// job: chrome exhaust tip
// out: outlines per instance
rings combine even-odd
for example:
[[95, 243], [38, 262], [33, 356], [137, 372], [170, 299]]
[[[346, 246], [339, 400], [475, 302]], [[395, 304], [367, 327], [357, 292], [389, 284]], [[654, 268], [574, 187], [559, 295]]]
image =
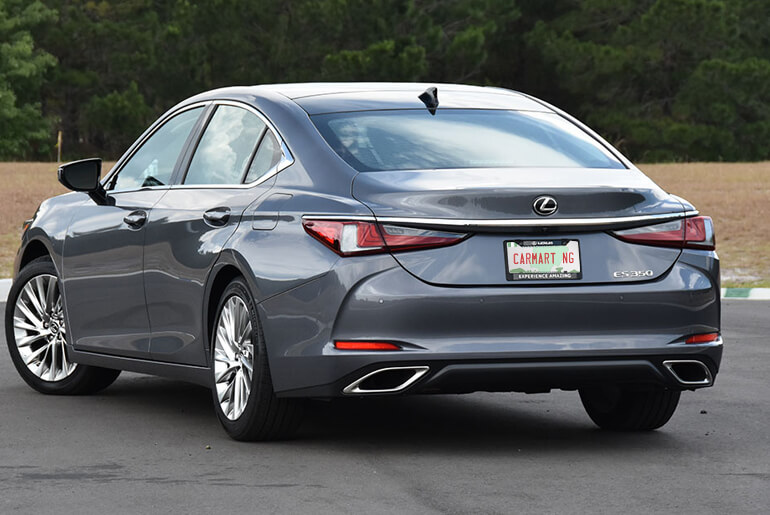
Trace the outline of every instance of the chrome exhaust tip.
[[390, 367], [378, 369], [363, 376], [352, 383], [343, 389], [343, 394], [373, 394], [394, 393], [402, 391], [409, 387], [430, 371], [428, 366], [406, 366], [404, 367]]
[[708, 367], [702, 362], [698, 360], [668, 360], [663, 362], [664, 366], [677, 381], [683, 385], [690, 386], [710, 386], [713, 382], [713, 377]]

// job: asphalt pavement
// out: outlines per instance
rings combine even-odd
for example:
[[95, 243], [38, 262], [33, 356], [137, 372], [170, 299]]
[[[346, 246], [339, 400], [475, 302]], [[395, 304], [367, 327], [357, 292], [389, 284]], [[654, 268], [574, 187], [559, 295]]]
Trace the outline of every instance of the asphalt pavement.
[[597, 430], [585, 414], [575, 391], [535, 395], [482, 393], [460, 396], [435, 396], [313, 402], [297, 440], [277, 443], [240, 443], [229, 440], [216, 419], [208, 389], [170, 380], [125, 373], [108, 390], [91, 397], [53, 397], [37, 394], [18, 377], [4, 348], [0, 352], [0, 513], [423, 513], [768, 513], [770, 501], [770, 301], [723, 301], [723, 335], [726, 343], [722, 370], [713, 388], [683, 394], [678, 411], [663, 429], [648, 434], [614, 434]]

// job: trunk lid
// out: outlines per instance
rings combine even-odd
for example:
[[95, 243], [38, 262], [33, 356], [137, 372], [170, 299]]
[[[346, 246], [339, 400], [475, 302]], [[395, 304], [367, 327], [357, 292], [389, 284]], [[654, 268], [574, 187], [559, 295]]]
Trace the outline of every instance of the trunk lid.
[[[485, 169], [360, 172], [353, 181], [353, 196], [370, 208], [380, 223], [439, 228], [443, 230], [470, 233], [470, 237], [453, 246], [419, 251], [394, 253], [394, 257], [407, 271], [428, 283], [453, 286], [564, 284], [580, 284], [652, 280], [666, 272], [678, 258], [681, 250], [626, 243], [609, 234], [608, 230], [651, 224], [680, 216], [684, 213], [683, 205], [636, 169]], [[580, 277], [576, 279], [510, 280], [505, 247], [510, 242], [527, 246], [533, 241], [545, 242], [563, 250], [568, 241], [576, 241], [579, 248]], [[558, 203], [558, 210], [550, 216], [540, 216], [533, 211], [533, 200], [542, 195], [552, 196]]]

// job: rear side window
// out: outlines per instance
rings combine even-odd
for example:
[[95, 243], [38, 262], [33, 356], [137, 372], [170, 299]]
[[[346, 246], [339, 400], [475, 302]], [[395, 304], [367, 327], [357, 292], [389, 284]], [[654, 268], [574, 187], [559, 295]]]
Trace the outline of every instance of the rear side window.
[[256, 115], [245, 109], [227, 105], [219, 105], [213, 115], [196, 149], [183, 184], [240, 184], [243, 180], [253, 156], [256, 145], [266, 128], [265, 123]]
[[624, 165], [597, 141], [572, 123], [555, 113], [498, 110], [440, 109], [433, 116], [425, 109], [352, 112], [316, 115], [311, 118], [322, 135], [330, 145], [346, 162], [359, 171], [375, 171], [425, 169], [494, 168], [551, 167], [610, 168], [625, 169]]
[[258, 149], [252, 162], [245, 180], [246, 183], [254, 182], [262, 177], [270, 171], [275, 166], [280, 162], [282, 156], [282, 152], [279, 144], [275, 136], [268, 130], [263, 137]]

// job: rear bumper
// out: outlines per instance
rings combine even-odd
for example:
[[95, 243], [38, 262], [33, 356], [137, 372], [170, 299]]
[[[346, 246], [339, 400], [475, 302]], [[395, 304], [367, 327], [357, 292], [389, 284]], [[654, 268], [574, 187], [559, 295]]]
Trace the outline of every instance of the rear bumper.
[[[343, 390], [367, 374], [386, 367], [429, 367], [427, 372], [398, 393], [422, 393], [486, 391], [544, 391], [555, 388], [570, 389], [611, 382], [682, 389], [702, 387], [708, 384], [684, 385], [663, 365], [664, 360], [700, 360], [713, 380], [719, 369], [722, 350], [721, 340], [710, 344], [684, 344], [687, 335], [720, 331], [718, 262], [714, 253], [685, 252], [666, 274], [654, 281], [597, 285], [481, 287], [450, 288], [428, 284], [412, 276], [386, 256], [342, 261], [327, 275], [259, 304], [274, 386], [279, 396], [331, 397], [344, 395]], [[390, 352], [341, 351], [334, 348], [334, 340], [389, 341], [399, 343], [405, 350]]]
[[[651, 353], [633, 353], [621, 354], [580, 352], [543, 355], [539, 357], [486, 359], [461, 359], [442, 356], [426, 356], [422, 359], [391, 359], [396, 356], [380, 356], [377, 362], [363, 366], [329, 384], [283, 392], [278, 395], [290, 397], [331, 397], [344, 396], [449, 393], [468, 393], [477, 391], [538, 393], [558, 389], [571, 390], [599, 385], [614, 384], [640, 389], [665, 388], [676, 390], [689, 390], [712, 386], [718, 371], [723, 349], [721, 340], [711, 344], [669, 348]], [[702, 377], [680, 377], [670, 364], [701, 364]], [[389, 371], [415, 371], [415, 376], [408, 374], [388, 376]], [[380, 370], [386, 371], [379, 383], [372, 382]], [[338, 357], [337, 361], [346, 361], [347, 357]]]

